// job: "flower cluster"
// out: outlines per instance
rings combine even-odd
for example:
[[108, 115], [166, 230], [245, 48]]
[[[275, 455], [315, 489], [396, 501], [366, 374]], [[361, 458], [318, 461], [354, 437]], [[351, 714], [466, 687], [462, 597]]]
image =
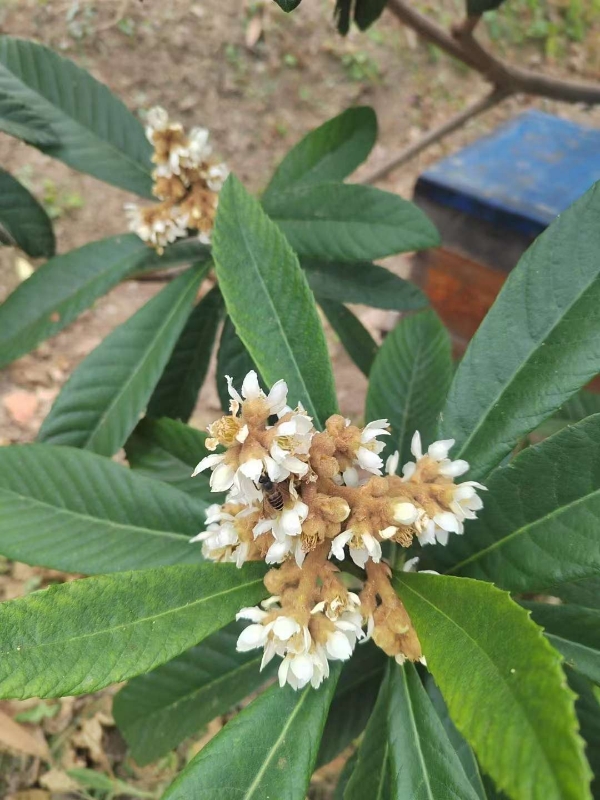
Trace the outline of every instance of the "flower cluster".
[[[448, 458], [454, 440], [435, 441], [424, 454], [419, 434], [414, 434], [411, 450], [415, 460], [406, 463], [398, 476], [398, 452], [383, 462], [384, 436], [389, 434], [388, 420], [376, 420], [360, 428], [338, 414], [328, 418], [324, 431], [317, 431], [304, 407], [287, 405], [287, 385], [279, 380], [267, 394], [260, 388], [256, 372], [248, 373], [238, 394], [229, 377], [230, 413], [208, 426], [207, 448], [212, 452], [201, 460], [193, 475], [211, 468], [211, 490], [227, 493], [223, 504], [208, 507], [206, 529], [192, 540], [202, 542], [202, 553], [209, 560], [233, 562], [240, 568], [246, 561], [261, 560], [280, 566], [267, 573], [264, 584], [272, 596], [259, 607], [242, 609], [237, 617], [251, 621], [238, 640], [238, 650], [264, 648], [263, 667], [276, 655], [280, 657], [279, 682], [299, 689], [310, 683], [316, 688], [329, 673], [329, 660], [348, 660], [358, 642], [370, 638], [397, 662], [423, 660], [420, 644], [405, 608], [390, 582], [390, 570], [382, 556], [385, 541], [407, 548], [415, 539], [421, 544], [446, 544], [450, 533], [462, 534], [465, 520], [474, 518], [482, 503], [477, 491], [486, 488], [472, 481], [454, 483], [468, 468], [467, 462]], [[342, 573], [338, 565], [348, 556], [363, 571], [361, 579]], [[415, 569], [417, 561], [410, 558], [404, 568]]]
[[130, 229], [161, 253], [166, 245], [182, 237], [187, 237], [189, 229], [196, 230], [201, 241], [209, 244], [218, 200], [218, 194], [228, 173], [226, 166], [211, 159], [212, 150], [208, 142], [209, 134], [205, 128], [193, 128], [187, 135], [181, 124], [171, 122], [166, 111], [158, 106], [149, 111], [146, 134], [154, 149], [153, 193], [161, 202], [144, 208], [132, 203], [125, 206]]

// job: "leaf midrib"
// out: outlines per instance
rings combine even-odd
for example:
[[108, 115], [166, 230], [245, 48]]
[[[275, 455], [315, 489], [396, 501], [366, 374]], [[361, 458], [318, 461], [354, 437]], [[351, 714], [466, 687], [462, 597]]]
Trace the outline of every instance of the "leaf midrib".
[[592, 278], [582, 289], [580, 293], [576, 295], [572, 302], [567, 306], [563, 310], [559, 319], [553, 323], [537, 341], [535, 346], [530, 352], [527, 357], [510, 376], [508, 381], [504, 381], [499, 392], [487, 407], [475, 426], [456, 454], [453, 458], [457, 459], [462, 457], [470, 444], [486, 422], [490, 414], [493, 410], [500, 402], [505, 393], [512, 387], [520, 374], [527, 366], [529, 362], [539, 350], [540, 346], [548, 340], [548, 339], [563, 322], [568, 313], [577, 305], [582, 298], [591, 288], [598, 279], [597, 272]]
[[414, 734], [413, 740], [417, 751], [419, 761], [421, 765], [421, 770], [428, 795], [431, 800], [436, 800], [433, 793], [429, 778], [427, 766], [422, 750], [419, 730], [417, 726], [411, 696], [406, 677], [406, 670], [401, 666], [400, 671], [402, 676], [402, 680], [406, 694], [409, 717], [409, 721]]
[[[146, 177], [151, 177], [151, 168], [145, 169], [140, 162], [136, 161], [132, 156], [116, 147], [112, 142], [102, 138], [95, 132], [80, 121], [67, 112], [63, 107], [53, 103], [41, 93], [37, 91], [16, 74], [0, 59], [0, 73], [3, 71], [9, 76], [13, 78], [20, 88], [23, 87], [26, 94], [30, 93], [41, 100], [43, 104], [49, 106], [52, 111], [56, 112], [57, 109], [69, 120], [76, 126], [105, 146], [110, 152], [115, 153], [120, 157], [135, 167], [140, 173]], [[56, 146], [60, 149], [64, 142], [59, 139], [56, 145], [52, 144], [48, 145], [40, 144], [39, 147], [52, 147]], [[35, 65], [36, 72], [39, 67], [39, 61], [36, 55], [34, 55]], [[19, 63], [21, 60], [21, 52], [17, 46]], [[69, 67], [75, 66], [78, 69], [76, 65], [72, 65], [68, 60], [65, 59]], [[7, 92], [6, 99], [10, 100], [12, 95]], [[41, 51], [44, 58], [47, 55], [45, 51]], [[99, 85], [110, 91], [103, 83]], [[98, 88], [93, 82], [94, 89], [98, 92]], [[25, 40], [20, 39], [12, 41], [24, 42]], [[55, 124], [57, 120], [52, 120]], [[95, 80], [90, 76], [93, 81]]]
[[[33, 652], [57, 645], [63, 645], [97, 637], [134, 627], [138, 625], [143, 625], [174, 614], [178, 614], [185, 610], [200, 606], [205, 603], [238, 591], [253, 587], [256, 584], [261, 584], [263, 579], [261, 578], [231, 587], [225, 590], [183, 604], [174, 608], [141, 618], [137, 618], [133, 621], [65, 638], [55, 639], [34, 645], [18, 645], [19, 656], [26, 652]], [[0, 656], [8, 656], [16, 654], [17, 646], [13, 649], [0, 651]]]
[[[267, 301], [280, 332], [280, 341], [282, 341], [288, 353], [297, 375], [300, 379], [299, 383], [303, 388], [305, 397], [304, 398], [316, 420], [321, 424], [323, 424], [313, 404], [312, 397], [304, 380], [303, 374], [299, 367], [293, 351], [289, 343], [287, 334], [282, 324], [279, 312], [272, 300], [269, 290], [256, 260], [254, 252], [249, 243], [244, 225], [239, 225], [238, 229], [254, 270], [257, 275], [260, 286], [266, 296]], [[294, 261], [294, 265], [299, 267], [296, 263], [296, 258], [292, 250], [286, 254]], [[235, 205], [238, 205], [235, 196], [232, 195]], [[278, 238], [280, 234], [273, 232], [273, 235]], [[284, 258], [286, 249], [287, 249], [284, 242]], [[239, 216], [239, 209], [236, 208], [237, 216]], [[238, 334], [242, 340], [241, 334]]]
[[[500, 539], [493, 542], [485, 548], [478, 551], [462, 561], [454, 565], [446, 571], [446, 574], [454, 574], [465, 566], [476, 561], [502, 546], [516, 537], [520, 535], [533, 535], [532, 531], [538, 526], [545, 524], [554, 517], [560, 516], [566, 511], [570, 511], [581, 503], [589, 501], [596, 496], [600, 496], [600, 489], [596, 489], [586, 494], [567, 504], [554, 509], [544, 516], [523, 525]], [[598, 574], [598, 569], [593, 571]], [[552, 584], [555, 586], [561, 585], [559, 584]]]
[[286, 722], [276, 740], [269, 750], [260, 768], [251, 784], [241, 800], [249, 800], [253, 795], [275, 755], [286, 735], [294, 720], [303, 706], [310, 692], [314, 691], [309, 685], [305, 690]]
[[523, 708], [520, 699], [514, 692], [510, 684], [504, 680], [505, 679], [493, 660], [489, 655], [467, 631], [441, 609], [412, 587], [402, 581], [402, 587], [412, 592], [437, 613], [443, 617], [454, 627], [463, 633], [473, 644], [476, 650], [485, 656], [492, 668], [493, 673], [497, 676], [497, 684], [506, 687], [516, 706], [520, 713], [519, 716], [524, 719], [529, 730], [533, 733], [532, 741], [535, 743], [537, 751], [541, 753], [548, 768], [548, 774], [551, 775], [556, 789], [558, 790], [557, 797], [561, 796], [562, 792], [561, 788], [558, 784], [553, 768], [553, 764], [545, 750], [541, 744], [535, 729]]

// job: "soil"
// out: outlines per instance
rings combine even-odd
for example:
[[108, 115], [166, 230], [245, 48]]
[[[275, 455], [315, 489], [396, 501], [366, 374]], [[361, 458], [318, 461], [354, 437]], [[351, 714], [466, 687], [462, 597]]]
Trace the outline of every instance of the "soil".
[[[271, 0], [263, 2], [116, 0], [61, 2], [49, 0], [0, 0], [1, 33], [38, 40], [72, 59], [110, 87], [139, 116], [158, 103], [186, 125], [202, 125], [210, 129], [215, 149], [249, 188], [259, 191], [284, 153], [307, 131], [351, 105], [368, 104], [377, 110], [381, 135], [368, 163], [354, 175], [356, 180], [487, 91], [482, 79], [420, 42], [387, 12], [366, 35], [354, 30], [345, 40], [337, 35], [332, 22], [332, 4], [326, 0], [306, 0], [294, 14], [284, 15]], [[38, 746], [45, 737], [54, 743], [52, 774], [44, 776], [44, 759], [30, 754], [0, 755], [0, 795], [22, 800], [85, 796], [74, 794], [64, 771], [74, 766], [93, 768], [125, 780], [157, 797], [176, 769], [214, 730], [180, 748], [176, 757], [142, 770], [129, 759], [110, 717], [110, 691], [93, 697], [47, 704], [55, 714], [27, 727]], [[32, 441], [53, 401], [75, 366], [116, 326], [128, 318], [164, 285], [159, 283], [126, 282], [109, 293], [68, 328], [0, 373], [0, 444]], [[13, 139], [0, 134], [0, 164], [28, 184], [54, 217], [59, 254], [125, 229], [123, 204], [132, 198], [124, 192], [77, 173]], [[600, 125], [600, 110], [526, 98], [510, 99], [381, 181], [380, 186], [410, 198], [415, 180], [424, 167], [486, 132], [531, 105], [587, 124]], [[547, 58], [539, 42], [517, 40], [503, 46], [507, 55], [546, 71], [600, 80], [599, 26], [590, 24], [581, 43], [560, 39], [559, 57]], [[362, 415], [367, 382], [329, 331], [329, 341], [342, 411], [355, 419]], [[0, 599], [10, 599], [67, 576], [5, 561], [0, 566]], [[14, 249], [0, 249], [0, 302], [23, 280], [29, 266]], [[219, 407], [212, 374], [201, 394], [191, 424], [201, 427], [216, 416]], [[360, 318], [378, 340], [397, 320], [391, 313], [356, 306]], [[311, 797], [328, 798], [339, 762], [315, 777]], [[31, 701], [0, 704], [0, 752], [3, 748], [1, 713], [17, 714], [45, 704]], [[449, 0], [433, 9], [416, 2], [447, 24], [455, 5]], [[410, 261], [404, 256], [381, 262], [402, 275], [409, 275]], [[566, 5], [557, 0], [552, 8]]]

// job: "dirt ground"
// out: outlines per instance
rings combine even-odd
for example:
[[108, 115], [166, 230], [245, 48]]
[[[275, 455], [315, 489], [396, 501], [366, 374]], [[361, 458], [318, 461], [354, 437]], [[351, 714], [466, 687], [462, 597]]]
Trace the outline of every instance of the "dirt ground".
[[[271, 0], [255, 2], [124, 0], [89, 1], [0, 0], [0, 32], [42, 41], [92, 72], [142, 117], [149, 107], [160, 103], [185, 124], [209, 127], [215, 148], [250, 189], [260, 190], [284, 152], [306, 132], [352, 104], [369, 104], [377, 110], [381, 134], [368, 164], [356, 173], [356, 180], [487, 91], [480, 78], [419, 41], [387, 12], [366, 35], [354, 30], [346, 40], [335, 34], [330, 0], [305, 0], [295, 14], [283, 15]], [[141, 770], [129, 758], [111, 719], [109, 691], [90, 698], [0, 703], [0, 796], [20, 800], [79, 797], [157, 797], [176, 771], [219, 727], [203, 732], [198, 742], [188, 742], [159, 764]], [[161, 289], [163, 284], [131, 282], [119, 286], [64, 331], [0, 373], [0, 444], [32, 441], [56, 395], [75, 366], [112, 330]], [[492, 17], [484, 33], [501, 53], [530, 67], [600, 81], [600, 29], [598, 0], [550, 0], [546, 3], [515, 0], [510, 12]], [[54, 219], [59, 253], [124, 230], [123, 204], [131, 198], [125, 193], [77, 173], [0, 134], [0, 162], [33, 190]], [[410, 198], [415, 179], [425, 166], [483, 134], [530, 105], [591, 125], [600, 125], [600, 110], [520, 97], [505, 102], [389, 176], [380, 186]], [[330, 332], [329, 338], [342, 411], [353, 417], [361, 416], [367, 383]], [[66, 577], [58, 573], [0, 561], [0, 599], [10, 599]], [[0, 249], [0, 302], [22, 281], [27, 269], [16, 250]], [[191, 423], [202, 427], [217, 414], [218, 404], [212, 375], [203, 391]], [[376, 338], [395, 322], [390, 313], [357, 308], [360, 317]], [[328, 798], [339, 763], [316, 776], [310, 797]], [[459, 4], [446, 0], [438, 4], [414, 3], [447, 25]], [[95, 769], [106, 775], [105, 784], [85, 789], [86, 774], [76, 783], [65, 772], [72, 769]], [[407, 276], [411, 263], [401, 256], [382, 263]], [[11, 728], [7, 716], [18, 721], [18, 730]]]

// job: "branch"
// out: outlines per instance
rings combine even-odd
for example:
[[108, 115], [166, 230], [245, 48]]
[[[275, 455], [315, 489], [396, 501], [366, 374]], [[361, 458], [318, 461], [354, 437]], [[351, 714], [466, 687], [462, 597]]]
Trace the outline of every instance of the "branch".
[[388, 0], [388, 8], [400, 21], [413, 29], [426, 40], [483, 75], [498, 89], [502, 89], [510, 93], [525, 93], [568, 102], [582, 102], [590, 105], [600, 103], [600, 85], [564, 80], [543, 75], [513, 66], [497, 58], [482, 47], [472, 34], [480, 17], [471, 17], [448, 33], [436, 23], [410, 6], [408, 0]]
[[499, 103], [511, 94], [506, 90], [494, 89], [490, 94], [474, 103], [467, 108], [404, 149], [400, 153], [385, 164], [369, 173], [363, 178], [362, 182], [368, 184], [374, 183], [384, 177], [390, 172], [414, 157], [423, 150], [461, 127], [470, 119], [480, 114]]

